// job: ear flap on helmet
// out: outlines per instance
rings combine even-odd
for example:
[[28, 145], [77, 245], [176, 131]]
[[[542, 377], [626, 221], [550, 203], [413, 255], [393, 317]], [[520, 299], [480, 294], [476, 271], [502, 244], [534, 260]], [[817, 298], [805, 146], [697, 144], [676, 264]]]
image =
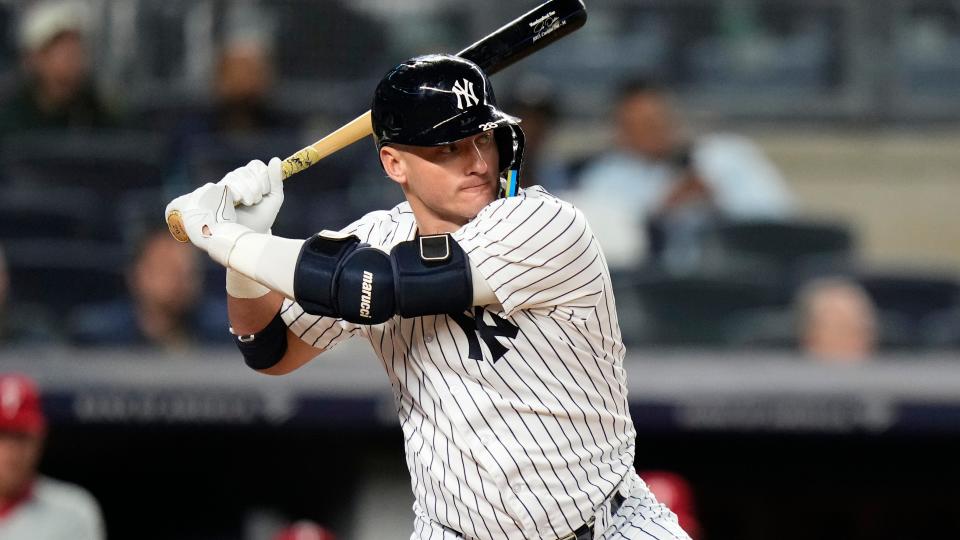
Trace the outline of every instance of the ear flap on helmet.
[[501, 173], [507, 169], [519, 169], [522, 161], [522, 157], [524, 141], [524, 136], [521, 128], [517, 124], [500, 126], [494, 130], [494, 134], [499, 154], [499, 160], [498, 169]]
[[499, 162], [500, 172], [504, 173], [505, 177], [501, 179], [501, 196], [506, 197], [515, 196], [518, 192], [524, 145], [524, 133], [518, 124], [511, 124], [495, 129], [494, 134], [499, 153]]

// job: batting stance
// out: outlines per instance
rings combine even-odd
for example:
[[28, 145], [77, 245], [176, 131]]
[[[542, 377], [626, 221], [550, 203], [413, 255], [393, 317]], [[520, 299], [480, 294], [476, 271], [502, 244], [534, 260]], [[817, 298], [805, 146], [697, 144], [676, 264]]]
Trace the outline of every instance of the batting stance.
[[268, 233], [283, 201], [280, 160], [256, 161], [171, 202], [166, 211], [180, 210], [191, 241], [227, 269], [228, 310], [235, 338], [248, 366], [268, 374], [288, 373], [351, 336], [364, 336], [382, 361], [395, 394], [415, 500], [414, 539], [585, 539], [602, 538], [687, 539], [671, 511], [656, 501], [633, 470], [635, 430], [629, 413], [623, 363], [624, 353], [607, 264], [585, 218], [578, 210], [538, 187], [516, 188], [524, 142], [519, 120], [499, 110], [488, 78], [474, 63], [452, 56], [431, 54], [394, 66], [379, 83], [372, 104], [372, 124], [381, 163], [388, 177], [401, 186], [407, 200], [390, 210], [370, 213], [338, 232], [323, 231], [304, 241], [274, 237]]

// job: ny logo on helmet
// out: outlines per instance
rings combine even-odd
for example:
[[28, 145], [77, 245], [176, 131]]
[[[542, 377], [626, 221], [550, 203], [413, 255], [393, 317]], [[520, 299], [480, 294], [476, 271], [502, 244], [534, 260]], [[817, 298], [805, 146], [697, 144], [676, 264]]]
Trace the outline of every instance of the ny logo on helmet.
[[474, 91], [474, 87], [473, 83], [466, 79], [463, 79], [455, 83], [452, 89], [457, 98], [457, 106], [459, 110], [480, 103]]

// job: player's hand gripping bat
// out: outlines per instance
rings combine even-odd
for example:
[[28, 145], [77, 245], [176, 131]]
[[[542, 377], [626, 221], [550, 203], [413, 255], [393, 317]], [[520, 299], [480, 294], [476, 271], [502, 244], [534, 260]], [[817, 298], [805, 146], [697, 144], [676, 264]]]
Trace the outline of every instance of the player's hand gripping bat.
[[[491, 75], [569, 34], [584, 25], [587, 15], [583, 0], [549, 0], [461, 51], [456, 55], [470, 60], [479, 65], [486, 73]], [[287, 178], [315, 164], [325, 157], [371, 134], [371, 113], [368, 111], [311, 145], [300, 150], [282, 162], [283, 179]], [[166, 217], [169, 230], [176, 239], [182, 242], [189, 241], [179, 211], [173, 211]]]

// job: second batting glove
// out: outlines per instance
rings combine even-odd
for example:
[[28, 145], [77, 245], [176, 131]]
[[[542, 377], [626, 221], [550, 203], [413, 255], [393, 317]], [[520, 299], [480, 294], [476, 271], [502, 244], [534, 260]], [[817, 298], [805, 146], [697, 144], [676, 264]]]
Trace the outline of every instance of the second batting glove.
[[236, 221], [258, 233], [269, 233], [274, 223], [284, 199], [281, 160], [275, 157], [266, 164], [258, 160], [253, 160], [245, 166], [238, 168], [224, 176], [217, 184], [228, 187], [234, 199], [241, 204], [236, 209]]

